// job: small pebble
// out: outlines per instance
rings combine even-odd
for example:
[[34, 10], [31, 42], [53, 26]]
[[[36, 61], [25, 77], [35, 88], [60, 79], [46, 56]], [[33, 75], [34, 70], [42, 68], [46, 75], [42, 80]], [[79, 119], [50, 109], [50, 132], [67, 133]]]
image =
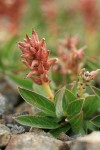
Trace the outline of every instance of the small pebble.
[[20, 134], [25, 132], [25, 128], [22, 126], [15, 125], [11, 128], [11, 132], [14, 134]]
[[0, 124], [0, 147], [3, 147], [7, 145], [11, 137], [11, 134], [9, 128], [2, 124]]
[[83, 136], [82, 135], [81, 133], [80, 133], [78, 134], [76, 134], [72, 136], [70, 137], [76, 139]]
[[2, 117], [6, 112], [7, 105], [7, 101], [5, 97], [1, 94], [0, 95], [0, 116]]

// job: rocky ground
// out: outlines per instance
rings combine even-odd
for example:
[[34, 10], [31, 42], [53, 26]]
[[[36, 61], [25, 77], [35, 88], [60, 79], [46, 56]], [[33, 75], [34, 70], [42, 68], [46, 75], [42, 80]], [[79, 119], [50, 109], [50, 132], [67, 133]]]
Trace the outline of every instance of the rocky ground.
[[[93, 132], [92, 134], [85, 136], [77, 135], [73, 137], [70, 137], [63, 133], [62, 132], [58, 139], [56, 139], [50, 134], [46, 132], [41, 129], [35, 129], [37, 128], [30, 129], [30, 127], [23, 126], [15, 122], [13, 118], [14, 115], [20, 115], [20, 111], [21, 112], [23, 112], [21, 114], [28, 114], [30, 111], [30, 106], [25, 103], [14, 89], [10, 87], [4, 82], [3, 82], [2, 86], [2, 90], [0, 86], [0, 90], [2, 94], [0, 94], [0, 150], [100, 150], [100, 132]], [[34, 110], [34, 112], [35, 114], [36, 110]]]

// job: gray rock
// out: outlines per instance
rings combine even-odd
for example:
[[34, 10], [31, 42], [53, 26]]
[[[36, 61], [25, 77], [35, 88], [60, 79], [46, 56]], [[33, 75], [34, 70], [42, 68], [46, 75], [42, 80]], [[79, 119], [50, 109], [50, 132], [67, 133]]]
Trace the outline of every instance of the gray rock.
[[64, 141], [70, 141], [74, 139], [71, 138], [63, 132], [59, 135], [58, 139]]
[[20, 134], [25, 132], [25, 128], [22, 126], [15, 125], [11, 128], [11, 132], [14, 134]]
[[6, 97], [7, 101], [7, 110], [14, 111], [13, 108], [14, 105], [15, 107], [16, 103], [18, 103], [18, 92], [16, 88], [14, 87], [17, 87], [13, 85], [8, 78], [8, 77], [4, 78], [0, 78], [0, 93], [1, 93]]
[[31, 133], [27, 133], [19, 135], [13, 135], [6, 149], [7, 150], [69, 150], [69, 146], [65, 143], [52, 137], [46, 136], [47, 135], [42, 135], [42, 131], [41, 134], [37, 135], [39, 134], [32, 132]]
[[0, 116], [2, 117], [3, 114], [5, 114], [7, 105], [7, 101], [5, 97], [0, 93]]
[[53, 137], [48, 131], [48, 133], [41, 129], [37, 128], [32, 128], [31, 127], [30, 132], [34, 132], [34, 134], [40, 136], [40, 135], [43, 136]]
[[78, 138], [75, 143], [72, 147], [72, 150], [100, 150], [100, 132], [94, 132], [86, 136]]
[[30, 112], [31, 114], [32, 110], [32, 107], [28, 104], [25, 102], [21, 103], [23, 104], [18, 105], [18, 107], [16, 107], [15, 112], [17, 113], [24, 112], [28, 112], [29, 113]]
[[0, 147], [3, 147], [7, 145], [11, 137], [11, 134], [9, 128], [2, 124], [0, 124]]
[[76, 139], [80, 137], [84, 137], [83, 136], [80, 132], [79, 134], [74, 134], [76, 135], [71, 136], [71, 138]]

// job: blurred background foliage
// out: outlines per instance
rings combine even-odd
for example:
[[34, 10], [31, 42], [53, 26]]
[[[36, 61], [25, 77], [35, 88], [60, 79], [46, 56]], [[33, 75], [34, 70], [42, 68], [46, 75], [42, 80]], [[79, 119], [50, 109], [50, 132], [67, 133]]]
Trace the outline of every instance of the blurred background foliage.
[[[12, 0], [4, 0], [4, 2], [0, 2], [0, 58], [0, 67], [1, 77], [16, 75], [11, 79], [13, 79], [17, 78], [15, 76], [19, 77], [23, 79], [27, 73], [27, 70], [20, 60], [20, 57], [21, 53], [17, 45], [17, 42], [23, 40], [26, 34], [30, 36], [31, 36], [32, 28], [36, 30], [38, 34], [40, 39], [44, 37], [46, 41], [47, 45], [47, 50], [48, 48], [51, 52], [51, 56], [58, 57], [57, 52], [58, 47], [60, 39], [64, 39], [64, 36], [67, 34], [72, 36], [77, 35], [79, 36], [79, 40], [80, 42], [79, 47], [86, 45], [87, 45], [87, 47], [85, 51], [85, 59], [83, 67], [86, 67], [88, 71], [89, 70], [94, 70], [100, 67], [100, 12], [100, 1], [98, 0], [87, 0], [88, 3], [84, 4], [85, 0], [27, 0], [14, 0], [12, 4]], [[93, 3], [96, 5], [91, 5], [92, 1], [96, 1]], [[87, 14], [89, 14], [89, 20], [87, 20]], [[94, 18], [93, 22], [92, 23], [91, 18]], [[96, 25], [92, 24], [94, 21]], [[13, 4], [17, 1], [16, 5]], [[15, 19], [9, 19], [10, 17]], [[18, 21], [15, 21], [17, 17]], [[12, 7], [14, 9], [9, 9]], [[83, 12], [86, 11], [86, 13]], [[89, 6], [91, 7], [86, 7]], [[18, 9], [15, 8], [17, 7]], [[9, 11], [4, 11], [7, 10]]]

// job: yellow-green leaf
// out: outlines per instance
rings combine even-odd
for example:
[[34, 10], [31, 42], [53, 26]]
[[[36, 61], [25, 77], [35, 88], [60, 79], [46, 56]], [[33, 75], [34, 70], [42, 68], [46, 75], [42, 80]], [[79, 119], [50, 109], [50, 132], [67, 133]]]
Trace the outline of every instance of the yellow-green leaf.
[[63, 108], [63, 100], [65, 92], [65, 87], [62, 88], [58, 91], [57, 92], [55, 95], [54, 99], [55, 101], [56, 114], [58, 118], [60, 118], [64, 115]]

